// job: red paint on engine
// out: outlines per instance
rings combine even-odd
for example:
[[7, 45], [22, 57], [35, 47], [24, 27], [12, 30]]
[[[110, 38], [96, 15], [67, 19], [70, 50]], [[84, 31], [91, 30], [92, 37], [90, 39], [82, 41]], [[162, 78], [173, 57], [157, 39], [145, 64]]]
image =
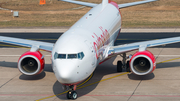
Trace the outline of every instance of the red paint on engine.
[[154, 56], [151, 52], [146, 50], [147, 51], [143, 51], [139, 52], [140, 51], [137, 52], [131, 57], [130, 62], [131, 64], [132, 59], [139, 55], [144, 55], [148, 57], [152, 60], [153, 64], [153, 68], [151, 72], [149, 74], [153, 72], [156, 68], [156, 60]]
[[44, 58], [41, 58], [44, 56], [38, 51], [34, 52], [28, 51], [26, 52], [20, 56], [20, 57], [18, 61], [19, 64], [19, 61], [22, 57], [29, 55], [34, 56], [39, 60], [40, 64], [40, 66], [41, 66], [39, 71], [36, 75], [41, 73], [42, 72], [44, 68], [45, 62]]

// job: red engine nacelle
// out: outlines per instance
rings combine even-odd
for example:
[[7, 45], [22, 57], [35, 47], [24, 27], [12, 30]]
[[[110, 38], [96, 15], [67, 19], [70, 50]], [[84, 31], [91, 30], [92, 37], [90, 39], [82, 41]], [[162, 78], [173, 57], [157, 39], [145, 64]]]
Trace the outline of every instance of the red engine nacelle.
[[140, 52], [136, 52], [132, 57], [130, 60], [130, 68], [133, 73], [137, 75], [145, 75], [151, 73], [155, 70], [156, 66], [156, 61], [154, 56], [151, 52], [147, 51], [142, 51]]
[[22, 54], [18, 61], [18, 68], [20, 71], [21, 72], [26, 75], [35, 75], [39, 74], [43, 71], [45, 62], [44, 60], [44, 56], [38, 51], [37, 52], [33, 52], [27, 51], [29, 52], [24, 52], [26, 53]]

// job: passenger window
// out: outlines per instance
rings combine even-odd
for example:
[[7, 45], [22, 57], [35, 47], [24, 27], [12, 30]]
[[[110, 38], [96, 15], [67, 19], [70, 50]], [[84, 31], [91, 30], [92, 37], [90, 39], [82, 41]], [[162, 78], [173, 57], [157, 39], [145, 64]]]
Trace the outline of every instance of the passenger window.
[[68, 59], [73, 59], [77, 58], [77, 54], [68, 54]]
[[84, 56], [84, 54], [85, 53], [82, 52], [78, 53], [78, 59], [81, 59], [82, 60]]

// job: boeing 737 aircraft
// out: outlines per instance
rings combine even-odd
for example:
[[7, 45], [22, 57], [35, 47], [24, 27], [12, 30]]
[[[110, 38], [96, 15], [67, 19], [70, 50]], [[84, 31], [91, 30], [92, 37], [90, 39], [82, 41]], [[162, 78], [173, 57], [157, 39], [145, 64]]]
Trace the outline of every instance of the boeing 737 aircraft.
[[[48, 51], [52, 53], [52, 67], [54, 72], [57, 79], [63, 86], [63, 88], [69, 90], [67, 94], [67, 99], [76, 99], [78, 96], [76, 90], [77, 84], [81, 82], [90, 76], [98, 65], [102, 63], [108, 59], [115, 56], [120, 55], [123, 57], [123, 60], [117, 62], [117, 72], [122, 72], [122, 68], [126, 68], [127, 71], [133, 73], [137, 75], [146, 75], [151, 73], [155, 70], [156, 66], [156, 61], [154, 56], [151, 52], [146, 50], [147, 47], [153, 47], [155, 46], [180, 42], [180, 37], [169, 38], [157, 40], [140, 42], [115, 46], [114, 47], [114, 43], [116, 39], [120, 33], [121, 29], [121, 21], [122, 17], [119, 9], [140, 4], [156, 1], [157, 0], [147, 0], [129, 3], [122, 4], [118, 4], [110, 0], [102, 0], [101, 4], [88, 3], [86, 2], [71, 0], [61, 0], [61, 1], [73, 3], [86, 6], [92, 7], [92, 9], [87, 13], [59, 38], [56, 43], [50, 43], [44, 42], [34, 41], [23, 39], [15, 38], [0, 36], [0, 42], [18, 45], [32, 48], [27, 52], [26, 52], [19, 58], [18, 63], [18, 68], [23, 74], [28, 75], [35, 75], [39, 74], [43, 71], [45, 62], [44, 61], [44, 57], [39, 50], [43, 50]], [[135, 54], [129, 57], [129, 61], [127, 62], [126, 53], [133, 50], [139, 50]]]

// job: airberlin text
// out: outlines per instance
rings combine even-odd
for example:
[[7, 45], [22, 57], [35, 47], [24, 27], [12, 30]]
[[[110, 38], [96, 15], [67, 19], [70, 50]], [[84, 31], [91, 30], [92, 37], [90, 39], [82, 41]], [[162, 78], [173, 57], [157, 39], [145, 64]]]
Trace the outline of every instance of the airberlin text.
[[110, 36], [108, 31], [107, 30], [106, 28], [104, 31], [102, 27], [99, 27], [102, 32], [103, 33], [99, 36], [98, 36], [94, 33], [92, 34], [95, 34], [91, 36], [94, 38], [96, 37], [97, 38], [95, 42], [93, 42], [93, 47], [96, 53], [96, 57], [98, 60], [98, 52], [97, 52], [104, 44], [108, 39], [109, 37]]

